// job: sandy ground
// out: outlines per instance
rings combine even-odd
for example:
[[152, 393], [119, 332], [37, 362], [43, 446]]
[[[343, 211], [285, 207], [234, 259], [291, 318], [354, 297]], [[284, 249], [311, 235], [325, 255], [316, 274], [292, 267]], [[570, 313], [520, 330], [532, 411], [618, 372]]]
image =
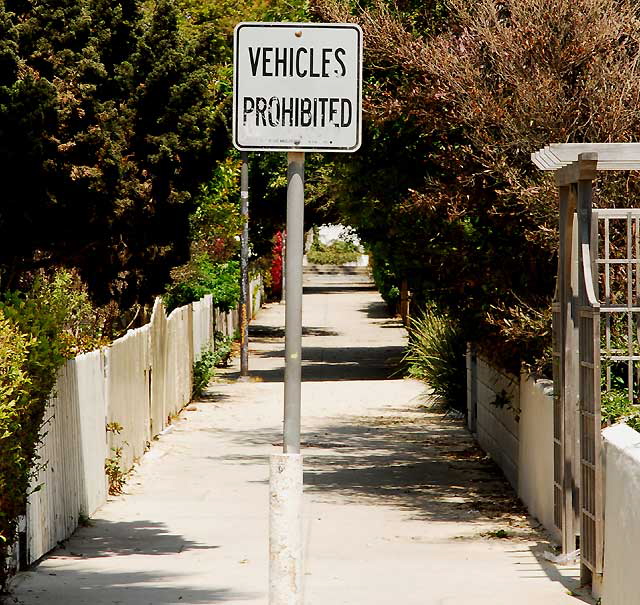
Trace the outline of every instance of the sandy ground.
[[[534, 520], [526, 516], [511, 489], [491, 461], [476, 447], [462, 423], [428, 407], [424, 385], [401, 377], [397, 370], [406, 336], [398, 321], [388, 318], [377, 292], [363, 288], [308, 288], [304, 300], [303, 453], [305, 457], [306, 605], [365, 605], [534, 604], [557, 605], [591, 601], [570, 593], [577, 590], [577, 568], [553, 566], [541, 557], [550, 547]], [[263, 310], [252, 326], [251, 382], [237, 382], [237, 366], [222, 372], [203, 399], [185, 410], [172, 432], [159, 438], [130, 478], [124, 496], [114, 497], [64, 545], [14, 582], [14, 601], [26, 605], [170, 605], [229, 603], [267, 605], [268, 455], [281, 450], [284, 306], [274, 303]]]

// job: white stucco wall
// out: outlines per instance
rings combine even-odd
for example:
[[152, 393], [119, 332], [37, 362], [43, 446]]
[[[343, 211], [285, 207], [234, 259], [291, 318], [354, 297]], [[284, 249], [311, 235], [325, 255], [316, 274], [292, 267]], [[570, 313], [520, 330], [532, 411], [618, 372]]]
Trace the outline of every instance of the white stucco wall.
[[[479, 358], [476, 371], [467, 370], [468, 379], [476, 374], [475, 394], [468, 380], [470, 410], [473, 398], [477, 398], [477, 415], [476, 436], [480, 444], [493, 458], [517, 490], [519, 496], [531, 514], [541, 522], [556, 541], [560, 538], [553, 524], [553, 394], [551, 381], [537, 380], [523, 375], [518, 385], [509, 390], [510, 378], [494, 369]], [[640, 434], [623, 423], [603, 429], [605, 474], [604, 576], [601, 601], [603, 605], [640, 605], [640, 593], [637, 582], [637, 549], [640, 542]], [[497, 408], [491, 403], [502, 390], [507, 391], [513, 403], [517, 403], [517, 415], [510, 410]]]
[[605, 505], [606, 509], [605, 524], [604, 570], [602, 600], [603, 605], [640, 605], [640, 592], [636, 575], [638, 572], [637, 551], [640, 540], [640, 433], [622, 424], [606, 428], [603, 432], [605, 463]]
[[551, 534], [555, 540], [560, 541], [559, 531], [554, 527], [553, 506], [553, 382], [549, 380], [535, 380], [530, 376], [522, 375], [520, 382], [520, 403], [518, 477], [518, 495], [530, 512]]

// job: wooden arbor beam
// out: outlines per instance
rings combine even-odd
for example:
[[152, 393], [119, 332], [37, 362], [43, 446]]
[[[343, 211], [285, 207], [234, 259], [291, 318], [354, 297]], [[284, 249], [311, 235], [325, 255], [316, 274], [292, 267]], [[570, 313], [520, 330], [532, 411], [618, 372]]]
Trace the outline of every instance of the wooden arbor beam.
[[598, 154], [593, 152], [586, 152], [579, 155], [577, 161], [568, 164], [558, 169], [555, 173], [556, 184], [560, 187], [574, 185], [581, 181], [591, 181], [595, 179], [597, 174]]
[[624, 170], [640, 170], [640, 143], [563, 143], [559, 144], [551, 144], [531, 154], [532, 162], [542, 171], [556, 171], [577, 161], [580, 154], [591, 153], [597, 153], [597, 171]]

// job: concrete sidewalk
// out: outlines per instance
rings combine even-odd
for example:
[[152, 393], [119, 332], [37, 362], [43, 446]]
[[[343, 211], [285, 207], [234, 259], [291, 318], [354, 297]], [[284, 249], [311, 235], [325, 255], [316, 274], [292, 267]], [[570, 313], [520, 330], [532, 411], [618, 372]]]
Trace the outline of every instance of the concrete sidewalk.
[[[306, 472], [306, 605], [386, 605], [487, 604], [495, 605], [580, 603], [581, 599], [568, 595], [577, 585], [575, 568], [559, 568], [541, 559], [548, 544], [519, 507], [510, 487], [473, 443], [461, 423], [424, 408], [424, 385], [393, 375], [405, 343], [405, 333], [397, 321], [388, 318], [378, 294], [365, 288], [308, 288], [304, 301], [303, 438]], [[111, 499], [91, 523], [31, 571], [19, 575], [15, 583], [15, 600], [26, 605], [161, 605], [230, 603], [267, 605], [268, 455], [281, 449], [284, 306], [276, 304], [265, 308], [252, 328], [251, 382], [236, 382], [237, 368], [231, 368], [209, 389], [205, 398], [185, 411], [172, 432], [155, 443], [129, 481], [125, 495]]]

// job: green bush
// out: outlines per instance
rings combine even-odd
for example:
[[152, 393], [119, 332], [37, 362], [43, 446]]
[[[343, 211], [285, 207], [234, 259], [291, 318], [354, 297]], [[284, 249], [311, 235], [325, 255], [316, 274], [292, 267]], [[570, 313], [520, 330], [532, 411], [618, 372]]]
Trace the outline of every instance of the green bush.
[[360, 253], [357, 246], [352, 242], [341, 240], [337, 240], [328, 245], [319, 244], [317, 248], [312, 247], [307, 254], [307, 261], [313, 264], [332, 265], [342, 265], [351, 262], [355, 262], [358, 260]]
[[0, 561], [3, 565], [0, 571], [0, 584], [5, 584], [4, 567], [6, 556], [6, 547], [14, 541], [17, 519], [24, 511], [25, 494], [28, 488], [29, 472], [31, 458], [21, 430], [28, 404], [29, 379], [25, 369], [30, 347], [33, 343], [33, 339], [20, 332], [12, 321], [5, 318], [4, 314], [0, 310]]
[[214, 355], [214, 363], [215, 367], [220, 368], [227, 366], [232, 353], [233, 340], [229, 337], [220, 332], [216, 332], [214, 338], [214, 347], [213, 351]]
[[228, 261], [221, 263], [214, 263], [205, 255], [200, 255], [178, 271], [173, 274], [174, 281], [167, 289], [164, 300], [169, 313], [176, 308], [198, 300], [208, 294], [212, 295], [214, 305], [225, 312], [238, 305], [240, 294], [240, 270], [238, 261]]
[[38, 275], [33, 282], [29, 296], [33, 299], [37, 299], [53, 318], [59, 330], [59, 337], [62, 342], [62, 352], [64, 357], [69, 359], [80, 353], [90, 351], [108, 344], [109, 340], [103, 333], [104, 309], [98, 309], [91, 303], [86, 286], [80, 279], [76, 272], [64, 269], [60, 269], [49, 275], [45, 274]]
[[307, 255], [308, 263], [326, 265], [341, 265], [358, 260], [360, 253], [359, 247], [352, 241], [348, 239], [338, 239], [328, 245], [323, 244], [320, 240], [318, 227], [314, 225], [312, 242]]
[[212, 350], [208, 350], [203, 352], [200, 359], [193, 364], [192, 398], [200, 397], [208, 385], [214, 373], [214, 368], [215, 356]]
[[613, 389], [613, 390], [601, 392], [601, 416], [603, 423], [608, 423], [613, 424], [621, 420], [638, 415], [638, 411], [629, 400], [626, 390]]
[[7, 578], [7, 549], [15, 540], [17, 519], [24, 514], [31, 481], [37, 469], [38, 456], [37, 451], [43, 419], [48, 399], [54, 387], [58, 370], [67, 359], [100, 343], [101, 335], [96, 325], [97, 317], [91, 306], [85, 290], [77, 276], [67, 271], [62, 270], [51, 274], [37, 273], [25, 292], [6, 292], [0, 298], [0, 588], [5, 585]]
[[408, 365], [410, 375], [427, 383], [432, 390], [435, 402], [460, 411], [466, 410], [466, 387], [465, 340], [461, 331], [449, 316], [439, 312], [433, 307], [426, 307], [422, 313], [412, 318], [410, 324], [408, 348], [404, 358]]
[[629, 401], [627, 390], [613, 389], [611, 390], [602, 392], [601, 397], [601, 416], [603, 424], [613, 424], [623, 421], [630, 427], [640, 433], [640, 410]]
[[397, 310], [397, 306], [400, 301], [400, 295], [399, 280], [391, 268], [389, 263], [377, 259], [373, 264], [371, 273], [375, 284], [381, 296], [386, 303], [391, 313], [395, 314]]
[[112, 457], [105, 460], [105, 472], [108, 484], [108, 493], [111, 495], [121, 495], [123, 492], [123, 488], [126, 482], [127, 474], [122, 468], [122, 447], [111, 448], [112, 453]]
[[36, 469], [37, 448], [40, 438], [40, 431], [48, 398], [55, 384], [56, 372], [65, 360], [66, 343], [61, 336], [64, 317], [60, 309], [48, 305], [46, 298], [39, 298], [37, 291], [35, 295], [6, 294], [0, 304], [3, 334], [0, 355], [2, 367], [2, 387], [0, 391], [0, 534], [2, 538], [0, 545], [0, 585], [4, 586], [7, 578], [7, 547], [15, 541], [17, 519], [26, 512], [26, 504], [31, 478]]
[[215, 332], [213, 347], [203, 352], [200, 359], [193, 364], [192, 397], [195, 398], [200, 397], [215, 374], [215, 368], [226, 367], [231, 356], [232, 352], [232, 339], [219, 332]]

